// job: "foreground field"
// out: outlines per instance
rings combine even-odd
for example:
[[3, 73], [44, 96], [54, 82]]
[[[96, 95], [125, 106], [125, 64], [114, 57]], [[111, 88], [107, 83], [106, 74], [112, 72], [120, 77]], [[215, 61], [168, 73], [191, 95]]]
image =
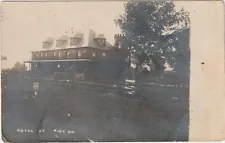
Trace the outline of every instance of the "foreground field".
[[31, 83], [20, 78], [11, 78], [5, 85], [2, 92], [3, 113], [2, 116], [3, 136], [9, 141], [91, 141], [89, 140], [98, 141], [169, 141], [180, 140], [184, 141], [188, 140], [189, 111], [188, 113], [189, 92], [189, 88], [156, 87], [146, 86], [141, 88], [139, 93], [134, 96], [130, 96], [122, 94], [108, 92], [107, 90], [100, 92], [89, 91], [89, 88], [84, 88], [82, 92], [71, 86], [63, 86], [55, 84], [53, 85], [49, 82], [40, 81], [44, 88], [39, 93], [34, 99], [32, 90], [26, 90], [22, 87], [29, 87]]

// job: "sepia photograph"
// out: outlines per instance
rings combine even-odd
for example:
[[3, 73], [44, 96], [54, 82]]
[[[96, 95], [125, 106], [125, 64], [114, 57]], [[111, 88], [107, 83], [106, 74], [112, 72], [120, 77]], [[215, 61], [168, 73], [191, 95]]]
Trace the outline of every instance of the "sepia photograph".
[[[190, 114], [189, 114], [190, 68], [191, 51], [190, 46], [190, 33], [192, 25], [190, 18], [190, 11], [184, 7], [192, 2], [172, 1], [162, 1], [150, 0], [148, 1], [115, 1], [37, 2], [2, 2], [1, 7], [1, 63], [2, 139], [8, 142], [100, 142], [105, 141], [114, 142], [118, 141], [129, 142], [174, 141], [189, 141]], [[207, 64], [203, 60], [199, 65]]]

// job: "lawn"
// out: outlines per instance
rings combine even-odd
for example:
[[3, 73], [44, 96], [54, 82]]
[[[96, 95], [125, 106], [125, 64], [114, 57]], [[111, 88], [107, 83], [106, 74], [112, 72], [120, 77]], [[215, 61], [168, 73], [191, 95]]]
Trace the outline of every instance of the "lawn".
[[[156, 87], [146, 86], [139, 89], [138, 94], [129, 96], [127, 95], [109, 92], [107, 90], [100, 92], [96, 92], [89, 90], [88, 86], [83, 88], [83, 92], [77, 90], [72, 86], [68, 86], [52, 85], [46, 82], [40, 82], [45, 88], [38, 94], [36, 98], [33, 98], [33, 92], [28, 90], [24, 90], [30, 83], [14, 77], [7, 81], [7, 88], [4, 89], [2, 98], [3, 104], [3, 113], [2, 117], [3, 129], [3, 134], [5, 137], [14, 141], [20, 141], [24, 140], [29, 141], [39, 140], [46, 141], [87, 141], [87, 138], [96, 141], [161, 141], [188, 140], [188, 129], [189, 121], [188, 116], [189, 90], [188, 88]], [[32, 129], [33, 132], [28, 133], [24, 130], [22, 134], [15, 131], [19, 128], [28, 129]], [[41, 132], [35, 135], [35, 130], [45, 130], [45, 133]]]

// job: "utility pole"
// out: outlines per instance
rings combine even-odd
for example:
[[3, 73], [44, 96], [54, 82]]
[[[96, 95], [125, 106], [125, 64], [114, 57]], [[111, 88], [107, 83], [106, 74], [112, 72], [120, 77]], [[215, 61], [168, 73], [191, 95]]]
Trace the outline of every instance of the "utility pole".
[[[3, 25], [3, 21], [7, 18], [4, 17], [4, 13], [1, 5], [0, 9], [1, 7], [0, 12], [0, 31], [1, 35], [0, 33], [1, 37], [1, 42], [0, 49], [1, 47], [1, 52], [2, 54], [3, 44], [3, 27], [2, 29]], [[7, 57], [6, 57], [2, 55], [1, 56], [1, 61], [6, 60], [7, 60]]]
[[[2, 5], [0, 11], [0, 29], [1, 35], [0, 33], [1, 37], [1, 52], [2, 54], [3, 44], [3, 28], [2, 27], [4, 19], [4, 13], [2, 9]], [[1, 60], [6, 60], [6, 57], [5, 57], [1, 55]]]
[[4, 19], [4, 12], [2, 10], [2, 6], [1, 8], [0, 11], [1, 9], [0, 14], [0, 22], [1, 26], [0, 24], [1, 36], [1, 52], [2, 54], [3, 42], [3, 32], [2, 27]]

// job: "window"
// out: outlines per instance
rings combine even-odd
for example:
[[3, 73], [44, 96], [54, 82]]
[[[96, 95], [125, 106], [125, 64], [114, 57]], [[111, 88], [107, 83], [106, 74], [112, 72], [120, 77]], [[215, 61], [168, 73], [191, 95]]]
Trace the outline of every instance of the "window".
[[84, 59], [88, 58], [87, 51], [85, 50], [83, 50], [82, 58], [86, 58]]
[[106, 53], [102, 53], [103, 56], [106, 56]]
[[106, 40], [104, 39], [102, 39], [100, 43], [102, 43], [102, 46], [106, 46], [105, 45]]
[[97, 39], [97, 44], [98, 42], [99, 46], [103, 46], [104, 48], [105, 44], [105, 41], [107, 40], [103, 39]]
[[118, 48], [121, 49], [122, 45], [120, 41], [118, 44]]
[[58, 56], [60, 59], [61, 55], [60, 52], [58, 52]]
[[36, 60], [38, 59], [38, 55], [36, 53], [34, 56], [35, 61]]
[[71, 53], [67, 52], [66, 53], [66, 58], [68, 59], [69, 58], [69, 54]]
[[74, 38], [70, 38], [70, 46], [75, 45], [76, 45], [76, 42]]
[[96, 56], [96, 52], [92, 52], [92, 56], [95, 57]]
[[41, 68], [41, 64], [39, 63], [38, 62], [35, 66], [37, 67], [35, 68]]
[[44, 59], [47, 59], [48, 54], [46, 52], [44, 57], [46, 58]]
[[56, 56], [56, 53], [53, 53], [53, 57], [55, 60]]
[[72, 46], [77, 45], [80, 40], [80, 39], [75, 38], [71, 38], [70, 41], [70, 45]]
[[78, 51], [78, 58], [82, 57], [81, 56], [81, 51]]
[[57, 40], [56, 47], [60, 47], [66, 44], [67, 41], [65, 40]]
[[79, 43], [82, 39], [83, 38], [83, 34], [81, 33], [76, 33], [76, 35], [75, 36], [70, 38], [70, 45], [73, 46], [79, 44]]
[[99, 34], [95, 39], [95, 40], [99, 46], [104, 47], [106, 44], [106, 39], [103, 34]]
[[40, 54], [41, 59], [43, 59], [43, 54]]
[[43, 48], [45, 49], [49, 49], [51, 47], [52, 43], [53, 42], [43, 42]]

